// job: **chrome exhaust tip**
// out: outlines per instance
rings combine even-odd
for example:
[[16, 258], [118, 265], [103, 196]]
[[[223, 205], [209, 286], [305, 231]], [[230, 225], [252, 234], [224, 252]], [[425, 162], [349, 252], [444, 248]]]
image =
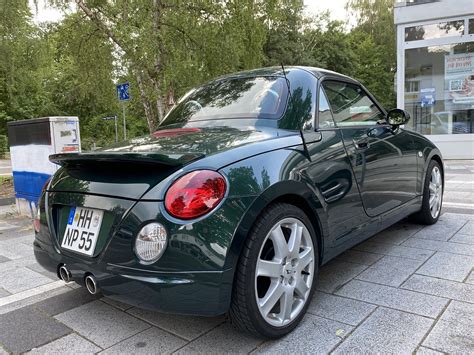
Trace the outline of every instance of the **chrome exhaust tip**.
[[94, 295], [98, 293], [98, 289], [97, 282], [94, 276], [92, 275], [88, 275], [85, 279], [85, 284], [86, 288], [90, 294]]
[[65, 265], [63, 265], [59, 267], [58, 274], [60, 279], [67, 283], [71, 281], [71, 274], [69, 270], [67, 269]]

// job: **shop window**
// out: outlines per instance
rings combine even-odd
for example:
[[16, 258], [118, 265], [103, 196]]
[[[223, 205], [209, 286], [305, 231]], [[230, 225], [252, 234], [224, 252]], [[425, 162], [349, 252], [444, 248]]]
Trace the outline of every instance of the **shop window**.
[[[474, 133], [474, 42], [466, 42], [461, 44], [433, 46], [405, 50], [405, 109], [410, 112], [412, 119], [408, 124], [409, 127], [423, 134], [431, 135], [446, 134], [465, 134]], [[415, 92], [416, 85], [419, 89]]]
[[458, 20], [454, 21], [451, 21], [434, 24], [414, 26], [409, 27], [405, 28], [405, 41], [413, 41], [431, 39], [447, 37], [460, 36], [464, 34], [465, 26], [464, 20]]
[[474, 19], [469, 19], [469, 34], [474, 34]]

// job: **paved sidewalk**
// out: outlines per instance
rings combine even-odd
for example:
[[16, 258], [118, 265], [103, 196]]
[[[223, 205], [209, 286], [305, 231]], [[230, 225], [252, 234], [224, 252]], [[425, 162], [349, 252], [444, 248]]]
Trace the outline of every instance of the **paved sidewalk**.
[[224, 316], [211, 318], [188, 317], [155, 313], [124, 305], [108, 298], [91, 296], [73, 283], [66, 285], [53, 274], [44, 271], [35, 262], [32, 249], [33, 232], [29, 221], [0, 213], [0, 354], [29, 352], [46, 354], [55, 353], [189, 353], [193, 352], [214, 353], [233, 352], [248, 353], [395, 353], [399, 354], [420, 353], [474, 353], [474, 161], [448, 161], [445, 206], [438, 224], [426, 227], [403, 221], [341, 255], [322, 268], [317, 284], [317, 291], [307, 314], [302, 323], [293, 333], [278, 341], [263, 341], [238, 332], [232, 328]]

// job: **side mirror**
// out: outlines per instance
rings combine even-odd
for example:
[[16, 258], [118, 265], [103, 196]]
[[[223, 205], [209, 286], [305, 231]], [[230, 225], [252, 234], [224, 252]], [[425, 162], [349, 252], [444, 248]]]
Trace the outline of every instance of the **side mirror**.
[[389, 111], [387, 115], [387, 123], [393, 126], [398, 126], [406, 124], [410, 119], [410, 115], [407, 111], [400, 109], [395, 108]]

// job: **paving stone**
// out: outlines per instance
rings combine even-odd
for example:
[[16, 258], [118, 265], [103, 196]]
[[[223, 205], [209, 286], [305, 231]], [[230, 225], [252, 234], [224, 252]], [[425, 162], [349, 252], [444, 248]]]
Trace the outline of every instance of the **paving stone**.
[[52, 342], [37, 348], [36, 348], [26, 354], [42, 354], [46, 355], [55, 354], [94, 354], [102, 350], [102, 349], [78, 335], [73, 333], [58, 339]]
[[451, 353], [467, 354], [474, 352], [474, 304], [465, 303], [453, 301], [446, 310], [426, 339], [422, 344], [444, 352]]
[[320, 292], [316, 292], [308, 309], [308, 312], [319, 316], [352, 325], [357, 325], [375, 309], [375, 305], [329, 294]]
[[357, 280], [352, 280], [335, 294], [383, 306], [434, 318], [438, 316], [448, 302], [448, 300], [438, 297], [382, 285], [375, 284]]
[[416, 355], [441, 355], [445, 353], [441, 352], [424, 347], [418, 347], [420, 348], [416, 351]]
[[372, 351], [383, 354], [408, 354], [414, 351], [418, 345], [430, 328], [434, 320], [423, 317], [395, 310], [379, 308], [364, 322], [335, 350], [334, 354], [359, 353], [365, 353]]
[[2, 288], [0, 288], [0, 297], [10, 296], [9, 295], [11, 294]]
[[464, 225], [459, 231], [458, 233], [467, 235], [474, 236], [474, 221], [470, 221]]
[[179, 350], [178, 354], [199, 353], [212, 353], [216, 354], [229, 353], [248, 353], [255, 349], [258, 345], [262, 343], [262, 340], [242, 332], [237, 331], [233, 326], [228, 323], [223, 323], [209, 332], [191, 342], [183, 348]]
[[474, 244], [474, 234], [472, 234], [470, 235], [457, 233], [448, 241], [451, 242], [467, 244]]
[[430, 226], [425, 227], [412, 236], [415, 238], [419, 238], [432, 240], [447, 241], [464, 226], [468, 221], [463, 219], [458, 218], [454, 219], [443, 215], [439, 219], [437, 223]]
[[27, 268], [40, 274], [49, 278], [54, 281], [58, 280], [58, 277], [56, 273], [55, 272], [51, 272], [45, 269], [39, 264], [38, 265], [37, 261], [26, 266]]
[[1, 256], [0, 254], [0, 263], [6, 262], [11, 260], [10, 259], [4, 256]]
[[335, 259], [340, 261], [353, 263], [370, 266], [378, 260], [384, 256], [379, 254], [370, 253], [354, 250], [351, 249], [339, 255], [339, 256]]
[[[375, 253], [392, 256], [402, 257], [416, 260], [423, 261], [427, 260], [434, 252], [427, 250], [422, 250], [419, 248], [412, 248], [405, 246], [391, 245], [383, 243], [375, 243], [369, 240], [358, 245], [353, 248], [357, 250]], [[411, 239], [408, 239], [405, 243]]]
[[0, 342], [8, 350], [14, 353], [21, 353], [29, 350], [71, 333], [71, 329], [42, 313], [30, 307], [25, 307], [5, 314], [0, 315]]
[[438, 296], [452, 299], [462, 301], [474, 303], [474, 285], [466, 283], [463, 283], [424, 276], [420, 275], [412, 275], [401, 287], [401, 288]]
[[91, 295], [86, 289], [81, 287], [82, 288], [71, 290], [68, 292], [52, 297], [42, 301], [35, 304], [35, 307], [53, 316], [64, 312], [100, 298], [100, 295]]
[[276, 354], [322, 354], [327, 353], [339, 343], [353, 329], [351, 326], [334, 321], [307, 314], [300, 325], [291, 333], [279, 340], [269, 341], [265, 343], [257, 349], [256, 353]]
[[9, 355], [9, 352], [8, 352], [1, 347], [1, 344], [0, 347], [0, 355]]
[[410, 238], [401, 245], [403, 246], [424, 249], [435, 251], [439, 251], [452, 253], [464, 255], [469, 255], [474, 256], [474, 245], [448, 242], [431, 240], [416, 238]]
[[154, 312], [137, 308], [133, 308], [126, 311], [136, 317], [137, 317], [185, 339], [191, 340], [205, 333], [225, 321], [225, 316], [215, 317], [205, 317], [185, 316], [169, 314]]
[[332, 260], [327, 264], [322, 267], [319, 273], [316, 283], [316, 289], [324, 292], [331, 293], [336, 290], [362, 272], [368, 266], [344, 262], [337, 260]]
[[448, 212], [441, 215], [444, 217], [448, 217], [453, 219], [457, 219], [470, 220], [474, 220], [474, 214], [470, 214], [452, 213]]
[[421, 261], [411, 259], [389, 256], [385, 256], [356, 277], [357, 279], [397, 287], [403, 283], [422, 263]]
[[28, 257], [31, 263], [34, 259], [33, 245], [27, 245], [22, 243], [16, 242], [12, 242], [12, 240], [7, 241], [0, 241], [0, 255], [8, 258], [13, 260], [23, 258]]
[[474, 256], [470, 256], [447, 253], [438, 252], [430, 258], [416, 273], [428, 276], [436, 277], [461, 282], [467, 277], [474, 266]]
[[101, 354], [170, 354], [185, 345], [186, 341], [155, 327], [153, 327], [123, 341], [100, 353]]
[[474, 284], [474, 271], [472, 271], [465, 281], [465, 282], [470, 284]]
[[100, 300], [120, 310], [125, 311], [133, 307], [132, 305], [126, 304], [122, 302], [115, 300], [109, 297], [102, 297]]
[[42, 285], [53, 282], [51, 279], [44, 276], [26, 268], [23, 267], [21, 268], [12, 269], [7, 272], [2, 273], [2, 277], [0, 279], [0, 287], [13, 294]]
[[382, 243], [399, 245], [416, 233], [422, 229], [423, 227], [417, 224], [410, 223], [406, 221], [398, 223], [379, 233], [370, 239], [370, 241], [375, 242]]
[[149, 325], [141, 321], [102, 302], [97, 300], [57, 315], [54, 317], [103, 348], [109, 347], [146, 329]]

